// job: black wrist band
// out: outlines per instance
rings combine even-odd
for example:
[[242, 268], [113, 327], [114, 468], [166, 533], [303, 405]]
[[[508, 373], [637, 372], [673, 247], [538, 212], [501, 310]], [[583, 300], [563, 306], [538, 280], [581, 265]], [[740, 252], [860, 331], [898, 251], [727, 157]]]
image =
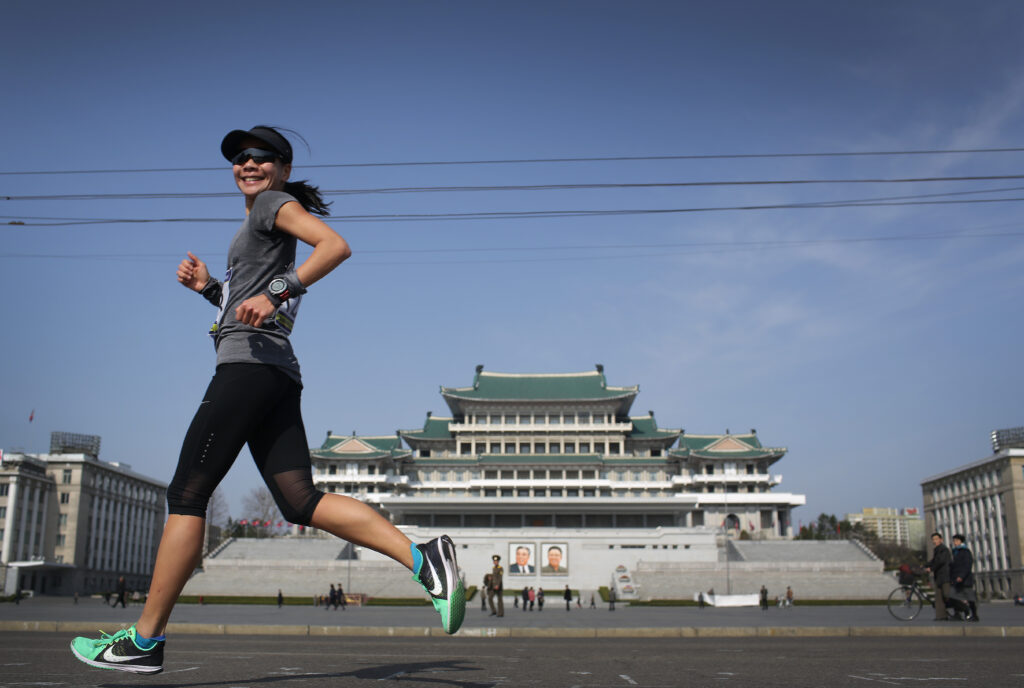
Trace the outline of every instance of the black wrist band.
[[222, 284], [216, 279], [211, 277], [207, 284], [200, 292], [201, 295], [214, 305], [220, 307], [222, 298]]

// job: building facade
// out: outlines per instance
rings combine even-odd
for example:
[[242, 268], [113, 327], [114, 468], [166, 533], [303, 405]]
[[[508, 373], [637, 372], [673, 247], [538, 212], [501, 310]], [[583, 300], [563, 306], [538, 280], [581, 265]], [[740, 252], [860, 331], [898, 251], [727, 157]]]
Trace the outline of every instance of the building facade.
[[16, 586], [42, 594], [84, 594], [114, 590], [119, 576], [124, 576], [129, 590], [146, 590], [165, 520], [165, 484], [134, 472], [126, 463], [99, 461], [99, 437], [53, 432], [50, 454], [5, 454], [3, 463], [42, 470], [46, 480], [27, 480], [24, 467], [17, 474], [0, 471], [0, 494], [7, 491], [8, 512], [28, 513], [35, 509], [37, 530], [23, 527], [10, 534], [11, 547], [7, 547], [8, 532], [5, 526], [4, 562], [8, 572], [6, 588], [10, 594]]
[[924, 503], [926, 533], [939, 532], [948, 544], [954, 533], [964, 534], [974, 557], [974, 572], [978, 592], [987, 596], [1009, 596], [1024, 592], [1024, 569], [1021, 564], [1024, 547], [1024, 429], [993, 432], [993, 455], [928, 478], [921, 483]]
[[440, 388], [451, 415], [441, 417], [428, 414], [423, 426], [383, 437], [328, 436], [320, 448], [312, 452], [315, 482], [322, 490], [355, 496], [376, 506], [397, 524], [435, 529], [473, 528], [498, 529], [548, 528], [561, 529], [702, 528], [721, 529], [766, 539], [792, 536], [791, 509], [805, 503], [804, 496], [772, 491], [783, 479], [768, 469], [786, 453], [786, 449], [762, 446], [756, 434], [689, 435], [679, 428], [659, 428], [653, 413], [631, 415], [630, 410], [640, 388], [608, 386], [601, 365], [594, 372], [526, 375], [486, 372], [479, 366], [471, 386]]
[[5, 453], [0, 461], [0, 561], [3, 567], [3, 594], [12, 594], [17, 587], [45, 592], [61, 585], [65, 567], [60, 566], [54, 557], [55, 527], [58, 519], [57, 506], [58, 502], [56, 485], [52, 475], [48, 474], [46, 462], [36, 457], [19, 454]]
[[865, 508], [862, 512], [847, 514], [846, 520], [853, 524], [862, 523], [866, 529], [876, 534], [880, 541], [896, 544], [914, 549], [921, 550], [925, 548], [924, 520], [920, 509], [916, 507], [902, 508]]

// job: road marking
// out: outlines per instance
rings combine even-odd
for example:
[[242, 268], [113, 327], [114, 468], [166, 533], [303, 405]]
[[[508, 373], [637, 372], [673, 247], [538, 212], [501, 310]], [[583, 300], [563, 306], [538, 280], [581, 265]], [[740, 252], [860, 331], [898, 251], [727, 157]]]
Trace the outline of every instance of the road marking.
[[632, 685], [638, 685], [637, 682], [627, 675], [622, 674], [624, 675], [619, 675], [619, 677], [626, 681], [628, 683]]
[[870, 681], [875, 681], [885, 683], [892, 685], [898, 685], [900, 684], [881, 679], [871, 678], [861, 676], [853, 675], [849, 675], [850, 677], [861, 680]]

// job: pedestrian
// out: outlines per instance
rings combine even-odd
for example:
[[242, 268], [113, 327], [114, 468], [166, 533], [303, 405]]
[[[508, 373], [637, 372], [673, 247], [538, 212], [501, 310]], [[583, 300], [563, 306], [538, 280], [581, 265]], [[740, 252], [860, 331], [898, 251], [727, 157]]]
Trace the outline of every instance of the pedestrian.
[[332, 607], [336, 610], [338, 605], [337, 600], [337, 592], [333, 584], [330, 584], [330, 588], [327, 597], [328, 602], [324, 610], [326, 610]]
[[529, 597], [529, 588], [525, 585], [521, 593], [522, 604], [522, 608], [523, 612], [528, 611]]
[[577, 591], [576, 606], [579, 610], [580, 609], [582, 608], [581, 601], [581, 594]]
[[[139, 673], [155, 673], [163, 670], [164, 632], [177, 599], [201, 557], [208, 500], [245, 444], [280, 510], [290, 523], [313, 527], [384, 554], [412, 571], [414, 579], [429, 593], [446, 633], [456, 633], [464, 617], [465, 593], [457, 574], [455, 545], [445, 536], [417, 545], [370, 505], [340, 494], [325, 494], [313, 484], [310, 454], [300, 410], [301, 380], [299, 365], [289, 340], [302, 295], [352, 254], [346, 241], [318, 217], [330, 213], [320, 190], [304, 181], [292, 181], [292, 145], [278, 129], [261, 126], [230, 132], [222, 140], [220, 152], [231, 163], [234, 180], [244, 199], [245, 217], [228, 250], [224, 283], [212, 277], [206, 263], [190, 251], [177, 267], [177, 281], [219, 308], [211, 333], [218, 361], [215, 372], [183, 443], [177, 467], [167, 491], [168, 513], [151, 578], [150, 594], [136, 623], [120, 632], [97, 639], [78, 637], [71, 643], [74, 656], [92, 666]], [[310, 245], [313, 251], [296, 267], [296, 242]], [[163, 139], [169, 132], [159, 131], [149, 137]]]
[[935, 621], [949, 621], [946, 606], [946, 601], [949, 597], [951, 591], [950, 578], [950, 565], [952, 561], [952, 556], [941, 535], [936, 532], [931, 535], [933, 547], [932, 559], [927, 564], [926, 569], [932, 573], [935, 593], [934, 605], [935, 611]]
[[123, 608], [126, 608], [126, 582], [124, 576], [119, 576], [116, 586], [116, 590], [117, 596], [113, 605], [115, 609], [119, 603]]
[[343, 612], [347, 610], [347, 602], [342, 584], [339, 582], [337, 586], [338, 602]]
[[77, 605], [79, 601], [79, 592], [75, 589], [73, 598], [74, 600], [74, 604]]
[[277, 595], [277, 605], [279, 609], [283, 606], [284, 598], [283, 599], [283, 594], [281, 589], [279, 589]]
[[787, 608], [792, 608], [794, 599], [794, 594], [790, 586], [787, 586], [785, 596], [785, 604]]
[[698, 601], [697, 599], [699, 609], [704, 609], [706, 604], [704, 594], [701, 590], [698, 594]]
[[768, 591], [766, 586], [762, 585], [760, 589], [760, 606], [763, 611], [767, 611], [769, 606], [768, 603]]
[[543, 588], [538, 588], [537, 594], [537, 598], [538, 610], [539, 612], [543, 611], [544, 601], [544, 593]]
[[609, 611], [615, 611], [616, 591], [614, 585], [609, 589]]
[[503, 568], [500, 564], [501, 557], [495, 553], [492, 557], [491, 585], [488, 595], [488, 601], [491, 612], [491, 616], [503, 617], [504, 613], [503, 592]]
[[567, 584], [564, 591], [563, 596], [566, 606], [566, 611], [568, 612], [572, 609], [570, 607], [573, 597], [572, 593], [568, 584]]
[[965, 543], [965, 537], [961, 534], [954, 534], [952, 538], [953, 544], [950, 572], [952, 589], [950, 596], [951, 601], [956, 603], [958, 614], [962, 614], [970, 622], [978, 622], [977, 597], [974, 586], [973, 567], [973, 555]]
[[591, 609], [595, 609], [596, 607], [594, 594], [592, 592], [590, 599], [590, 607]]
[[534, 610], [536, 595], [534, 588], [530, 587], [528, 594], [529, 604], [529, 610], [532, 611]]
[[491, 573], [486, 573], [483, 580], [483, 585], [481, 589], [481, 611], [487, 611], [487, 600], [490, 593], [491, 585]]

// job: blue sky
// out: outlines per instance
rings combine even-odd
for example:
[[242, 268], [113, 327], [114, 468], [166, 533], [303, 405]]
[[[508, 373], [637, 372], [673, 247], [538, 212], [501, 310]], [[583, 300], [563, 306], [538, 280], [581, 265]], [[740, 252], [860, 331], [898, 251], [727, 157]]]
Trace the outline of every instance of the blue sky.
[[[205, 333], [214, 311], [174, 281], [175, 265], [189, 249], [218, 269], [244, 210], [217, 146], [226, 131], [267, 122], [300, 131], [295, 174], [330, 190], [418, 187], [975, 177], [1019, 174], [1022, 153], [784, 157], [310, 168], [301, 165], [568, 158], [749, 155], [1014, 148], [1024, 146], [1024, 7], [1015, 2], [926, 2], [516, 2], [247, 3], [245, 13], [222, 3], [9, 3], [0, 30], [0, 55], [5, 71], [0, 196], [0, 225], [0, 264], [7, 284], [0, 407], [0, 448], [45, 451], [53, 429], [103, 435], [102, 458], [169, 481], [185, 430], [213, 370], [213, 349]], [[304, 415], [311, 446], [327, 433], [384, 434], [421, 425], [426, 412], [447, 413], [437, 388], [469, 384], [476, 364], [502, 372], [571, 372], [603, 363], [610, 385], [640, 385], [635, 414], [653, 410], [660, 425], [704, 433], [757, 429], [764, 444], [788, 447], [781, 489], [808, 495], [797, 521], [874, 506], [919, 506], [921, 479], [990, 454], [989, 431], [1021, 424], [1020, 301], [1024, 236], [1017, 180], [375, 193], [332, 195], [334, 216], [490, 212], [728, 208], [904, 197], [923, 200], [1001, 199], [994, 202], [407, 221], [331, 221], [353, 246], [354, 257], [306, 296], [293, 338], [305, 376]], [[225, 483], [234, 516], [259, 477], [244, 454]], [[29, 199], [25, 195], [225, 193], [223, 198]], [[186, 220], [49, 226], [42, 218]], [[8, 173], [142, 169], [159, 171], [60, 175]]]

